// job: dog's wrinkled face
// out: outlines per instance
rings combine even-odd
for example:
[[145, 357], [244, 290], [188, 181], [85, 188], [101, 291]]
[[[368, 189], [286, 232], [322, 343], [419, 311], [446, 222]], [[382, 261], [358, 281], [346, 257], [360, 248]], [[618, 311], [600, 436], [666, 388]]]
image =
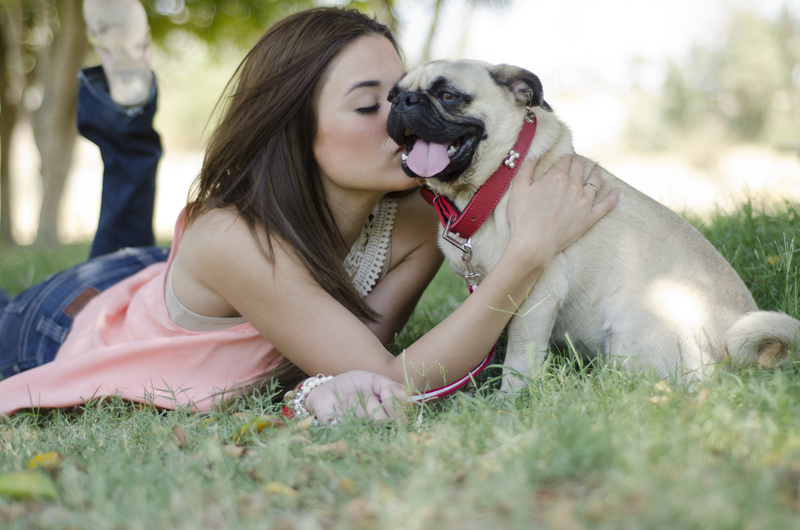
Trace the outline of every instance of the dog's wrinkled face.
[[[535, 75], [523, 69], [506, 65], [493, 65], [476, 61], [460, 60], [456, 61], [436, 61], [425, 64], [404, 76], [390, 92], [388, 98], [392, 104], [387, 123], [388, 134], [394, 141], [409, 150], [402, 163], [404, 171], [411, 177], [432, 178], [442, 183], [454, 184], [458, 181], [466, 182], [473, 175], [481, 176], [491, 166], [487, 179], [501, 161], [488, 154], [514, 144], [526, 106], [539, 106], [549, 111], [550, 107], [543, 100], [541, 83]], [[474, 187], [481, 182], [470, 182]]]

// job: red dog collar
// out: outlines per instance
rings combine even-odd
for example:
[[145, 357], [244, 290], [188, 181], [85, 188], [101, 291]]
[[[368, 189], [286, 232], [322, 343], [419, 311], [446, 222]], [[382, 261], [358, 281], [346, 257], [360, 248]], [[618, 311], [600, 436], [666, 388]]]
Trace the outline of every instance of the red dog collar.
[[440, 195], [436, 195], [427, 188], [421, 188], [420, 193], [427, 202], [435, 207], [442, 226], [448, 231], [444, 236], [457, 236], [463, 239], [468, 239], [479, 229], [495, 208], [507, 190], [517, 173], [521, 164], [517, 164], [516, 160], [524, 160], [535, 135], [537, 122], [536, 115], [529, 111], [524, 120], [522, 129], [515, 144], [504, 162], [479, 189], [462, 212], [448, 199]]

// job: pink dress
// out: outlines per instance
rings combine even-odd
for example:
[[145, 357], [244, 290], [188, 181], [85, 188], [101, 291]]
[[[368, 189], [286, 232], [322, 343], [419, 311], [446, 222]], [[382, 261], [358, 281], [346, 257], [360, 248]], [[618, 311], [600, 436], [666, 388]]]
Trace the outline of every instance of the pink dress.
[[21, 373], [0, 382], [0, 415], [9, 415], [22, 408], [58, 408], [81, 404], [94, 398], [116, 396], [135, 402], [150, 403], [162, 408], [186, 407], [196, 411], [208, 411], [221, 400], [236, 394], [243, 384], [251, 382], [280, 363], [283, 357], [250, 323], [244, 323], [221, 331], [195, 332], [184, 329], [173, 323], [168, 314], [165, 301], [165, 280], [169, 264], [177, 253], [183, 224], [183, 212], [178, 218], [169, 262], [154, 264], [99, 294], [75, 318], [72, 329], [52, 362]]

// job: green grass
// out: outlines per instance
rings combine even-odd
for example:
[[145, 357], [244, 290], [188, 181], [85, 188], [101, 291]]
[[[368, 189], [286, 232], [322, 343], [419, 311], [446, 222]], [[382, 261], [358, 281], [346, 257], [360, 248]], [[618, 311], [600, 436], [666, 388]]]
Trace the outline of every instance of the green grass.
[[42, 281], [51, 274], [86, 260], [89, 254], [90, 248], [88, 244], [82, 244], [66, 245], [58, 247], [46, 246], [28, 246], [9, 247], [0, 243], [0, 287], [11, 294], [15, 294]]
[[[181, 411], [161, 413], [115, 401], [99, 403], [73, 411], [57, 411], [39, 416], [18, 415], [0, 424], [0, 473], [23, 471], [34, 456], [57, 451], [65, 460], [52, 470], [39, 472], [53, 482], [59, 497], [49, 500], [0, 498], [0, 528], [381, 528], [418, 529], [439, 528], [682, 528], [763, 529], [797, 527], [800, 484], [800, 374], [796, 367], [782, 371], [720, 371], [701, 387], [689, 390], [647, 374], [631, 375], [606, 366], [583, 366], [565, 353], [545, 376], [517, 398], [500, 400], [489, 386], [410, 413], [408, 421], [379, 426], [355, 420], [333, 428], [301, 430], [294, 426], [246, 434], [235, 443], [238, 431], [250, 418], [278, 412], [268, 396], [248, 398], [226, 413], [199, 415]], [[796, 260], [800, 243], [800, 205], [788, 204], [768, 212], [746, 203], [737, 213], [693, 221], [730, 260], [752, 290], [760, 307], [800, 316], [800, 271]], [[402, 348], [449, 313], [466, 296], [462, 282], [443, 268], [393, 348]], [[23, 250], [0, 253], [0, 283], [7, 289], [20, 289], [46, 274], [56, 256]]]

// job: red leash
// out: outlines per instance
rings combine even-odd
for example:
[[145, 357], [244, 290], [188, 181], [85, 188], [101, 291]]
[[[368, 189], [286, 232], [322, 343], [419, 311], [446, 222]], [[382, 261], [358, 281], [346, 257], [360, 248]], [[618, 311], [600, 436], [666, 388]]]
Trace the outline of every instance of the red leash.
[[[535, 115], [529, 108], [524, 119], [522, 129], [512, 149], [503, 163], [478, 190], [462, 212], [448, 199], [423, 187], [420, 192], [427, 202], [435, 207], [444, 230], [442, 238], [463, 251], [462, 259], [467, 269], [464, 279], [471, 295], [481, 281], [481, 275], [474, 272], [471, 266], [472, 248], [469, 240], [491, 214], [509, 187], [519, 170], [517, 160], [525, 160], [536, 131], [537, 120]], [[474, 369], [460, 379], [448, 385], [409, 397], [409, 401], [421, 403], [441, 398], [462, 388], [491, 363], [495, 350], [494, 346], [488, 356]], [[457, 238], [466, 240], [463, 244]]]

